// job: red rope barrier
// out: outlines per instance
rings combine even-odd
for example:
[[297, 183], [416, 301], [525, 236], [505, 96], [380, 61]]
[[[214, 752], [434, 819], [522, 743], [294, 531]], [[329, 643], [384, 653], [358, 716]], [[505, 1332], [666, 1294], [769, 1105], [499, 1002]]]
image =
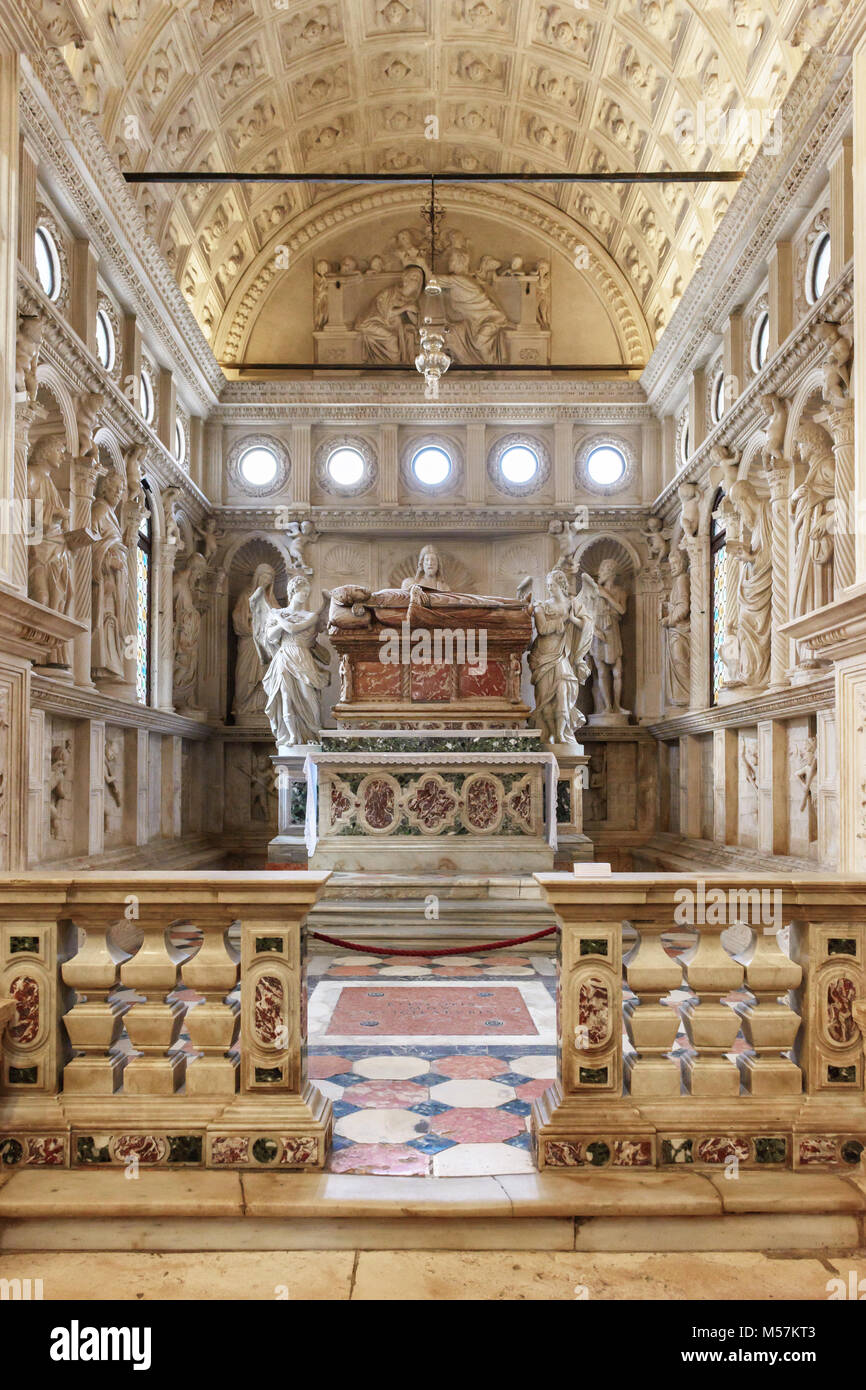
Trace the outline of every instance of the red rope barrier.
[[554, 926], [527, 936], [471, 946], [460, 946], [442, 949], [433, 948], [412, 950], [361, 945], [313, 931], [307, 934], [313, 938], [351, 951], [382, 956], [422, 957], [427, 958], [456, 955], [471, 954], [521, 945], [553, 934], [559, 929]]

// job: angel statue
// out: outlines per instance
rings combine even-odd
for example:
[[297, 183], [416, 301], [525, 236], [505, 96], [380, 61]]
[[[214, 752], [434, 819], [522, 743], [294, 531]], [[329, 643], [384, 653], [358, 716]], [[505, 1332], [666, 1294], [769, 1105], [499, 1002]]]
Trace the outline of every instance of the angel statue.
[[287, 607], [272, 608], [261, 585], [250, 596], [252, 635], [264, 669], [262, 683], [266, 698], [265, 708], [279, 752], [283, 753], [293, 746], [317, 741], [321, 719], [320, 710], [321, 693], [330, 682], [329, 652], [317, 640], [326, 622], [331, 593], [324, 592], [322, 606], [316, 613], [303, 607], [309, 598], [311, 586], [305, 574], [290, 576], [287, 588]]
[[593, 638], [593, 622], [580, 597], [571, 596], [567, 575], [560, 569], [553, 569], [546, 577], [546, 599], [532, 607], [536, 634], [529, 651], [528, 662], [535, 695], [535, 722], [546, 744], [575, 744], [575, 732], [587, 721], [578, 707], [580, 683], [589, 676], [589, 667], [585, 659]]

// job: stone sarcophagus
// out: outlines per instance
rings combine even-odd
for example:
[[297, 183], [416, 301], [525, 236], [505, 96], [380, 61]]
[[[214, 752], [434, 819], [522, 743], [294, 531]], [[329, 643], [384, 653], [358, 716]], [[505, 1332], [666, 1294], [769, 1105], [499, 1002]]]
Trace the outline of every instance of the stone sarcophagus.
[[416, 583], [404, 588], [372, 592], [360, 586], [343, 586], [332, 591], [327, 633], [340, 658], [341, 692], [333, 712], [340, 725], [371, 727], [428, 727], [433, 723], [453, 727], [506, 727], [523, 724], [530, 712], [520, 695], [522, 657], [532, 638], [531, 606], [522, 600], [459, 594]]

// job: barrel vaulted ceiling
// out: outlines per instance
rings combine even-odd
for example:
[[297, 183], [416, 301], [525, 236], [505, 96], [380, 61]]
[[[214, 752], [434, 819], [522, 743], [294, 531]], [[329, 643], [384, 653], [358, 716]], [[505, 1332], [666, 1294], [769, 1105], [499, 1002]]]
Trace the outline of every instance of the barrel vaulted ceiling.
[[[194, 0], [190, 3], [157, 3], [153, 0], [81, 0], [93, 33], [82, 49], [64, 52], [81, 92], [82, 111], [96, 120], [123, 170], [342, 172], [573, 172], [746, 169], [800, 65], [810, 34], [802, 0], [691, 0], [321, 0]], [[248, 316], [265, 261], [302, 226], [310, 227], [313, 204], [330, 209], [359, 192], [330, 185], [190, 185], [142, 186], [134, 190], [148, 227], [165, 253], [185, 296], [216, 349], [231, 340], [237, 316]], [[645, 346], [658, 339], [735, 191], [735, 185], [601, 184], [492, 190], [570, 226], [618, 276], [640, 321]]]

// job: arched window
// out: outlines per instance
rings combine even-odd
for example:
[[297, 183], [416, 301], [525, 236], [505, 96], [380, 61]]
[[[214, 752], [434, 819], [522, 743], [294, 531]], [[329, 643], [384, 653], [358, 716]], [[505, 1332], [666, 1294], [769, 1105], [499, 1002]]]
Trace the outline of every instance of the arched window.
[[136, 692], [139, 703], [146, 705], [150, 703], [151, 694], [152, 596], [152, 505], [149, 484], [143, 480], [143, 487], [146, 505], [139, 526], [137, 542], [136, 591]]
[[727, 636], [726, 531], [718, 518], [719, 508], [723, 499], [723, 493], [720, 488], [714, 500], [711, 525], [710, 562], [710, 611], [711, 615], [710, 668], [710, 681], [711, 703], [715, 705], [727, 670], [722, 661], [722, 646]]

